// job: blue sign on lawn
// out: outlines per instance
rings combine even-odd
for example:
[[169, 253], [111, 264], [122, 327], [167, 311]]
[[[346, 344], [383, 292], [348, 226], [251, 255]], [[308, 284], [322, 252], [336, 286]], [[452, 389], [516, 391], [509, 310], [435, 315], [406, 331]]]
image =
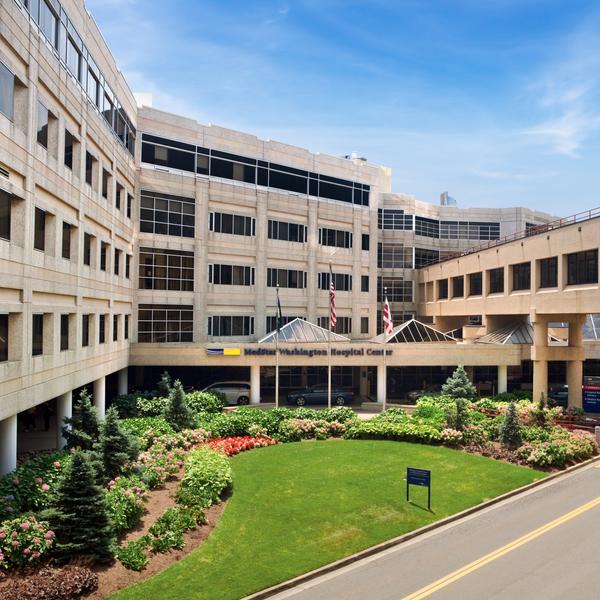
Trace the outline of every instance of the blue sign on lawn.
[[431, 471], [429, 470], [408, 467], [406, 476], [407, 486], [406, 491], [407, 497], [407, 501], [409, 501], [409, 487], [411, 484], [428, 488], [428, 510], [430, 510], [431, 488]]

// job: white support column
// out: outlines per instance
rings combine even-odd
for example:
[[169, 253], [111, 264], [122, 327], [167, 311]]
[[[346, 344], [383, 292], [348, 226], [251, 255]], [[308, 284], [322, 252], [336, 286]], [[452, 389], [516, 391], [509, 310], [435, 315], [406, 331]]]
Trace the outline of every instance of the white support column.
[[383, 404], [386, 397], [387, 390], [386, 389], [386, 370], [383, 364], [377, 366], [377, 402]]
[[72, 418], [72, 390], [60, 396], [56, 400], [56, 430], [57, 448], [61, 449], [65, 447], [66, 441], [63, 436], [61, 431], [64, 424], [64, 418]]
[[93, 403], [97, 410], [99, 419], [103, 421], [105, 414], [105, 377], [103, 376], [93, 382]]
[[497, 379], [497, 392], [498, 394], [507, 392], [507, 365], [498, 365], [497, 370], [498, 368]]
[[567, 361], [567, 371], [568, 397], [568, 406], [571, 407], [582, 408], [583, 361], [579, 360]]
[[118, 395], [126, 395], [128, 392], [128, 367], [121, 369], [118, 373]]
[[250, 375], [251, 393], [250, 404], [256, 404], [260, 403], [260, 365], [251, 365], [250, 370]]
[[15, 415], [0, 421], [0, 475], [4, 475], [14, 470], [17, 465], [17, 416]]

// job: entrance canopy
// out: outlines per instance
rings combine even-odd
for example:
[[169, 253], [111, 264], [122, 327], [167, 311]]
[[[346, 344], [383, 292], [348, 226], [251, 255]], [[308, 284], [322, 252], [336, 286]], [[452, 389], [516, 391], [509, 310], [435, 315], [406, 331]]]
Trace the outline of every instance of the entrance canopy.
[[[533, 325], [529, 322], [518, 322], [501, 328], [474, 340], [475, 343], [509, 345], [516, 344], [533, 345]], [[555, 336], [549, 335], [548, 340], [559, 345], [564, 342]]]
[[350, 342], [349, 338], [335, 333], [300, 318], [296, 318], [279, 329], [279, 333], [276, 329], [258, 341], [259, 343], [280, 341], [279, 342], [314, 343], [341, 342]]
[[382, 333], [371, 340], [380, 343], [416, 343], [445, 342], [456, 343], [456, 340], [448, 335], [435, 329], [429, 325], [421, 322], [413, 318], [395, 327], [391, 334]]
[[583, 339], [590, 341], [600, 341], [600, 314], [589, 314], [585, 323], [583, 327]]

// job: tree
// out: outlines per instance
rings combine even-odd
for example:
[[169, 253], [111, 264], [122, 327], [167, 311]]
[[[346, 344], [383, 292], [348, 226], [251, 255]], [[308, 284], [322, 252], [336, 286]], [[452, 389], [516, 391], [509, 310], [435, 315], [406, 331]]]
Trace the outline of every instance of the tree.
[[105, 476], [110, 479], [120, 474], [122, 468], [128, 461], [136, 458], [139, 448], [137, 441], [120, 427], [117, 408], [111, 406], [106, 413], [105, 420], [101, 427], [99, 441], [97, 445], [97, 450], [100, 456]]
[[459, 399], [472, 400], [476, 398], [477, 394], [475, 386], [471, 383], [463, 366], [461, 364], [442, 386], [442, 393], [455, 399]]
[[176, 380], [169, 396], [169, 401], [165, 410], [164, 417], [177, 432], [193, 426], [193, 416], [187, 405], [185, 392], [180, 381]]
[[170, 396], [172, 385], [171, 387], [172, 380], [170, 374], [165, 370], [162, 374], [157, 386], [158, 390], [160, 396], [166, 398]]
[[510, 402], [508, 406], [507, 411], [500, 429], [499, 436], [500, 441], [503, 446], [511, 450], [514, 450], [520, 446], [522, 442], [520, 426], [516, 405], [514, 402]]
[[547, 426], [548, 416], [546, 411], [547, 405], [546, 396], [542, 393], [536, 407], [533, 412], [533, 416], [536, 424], [542, 427]]
[[85, 450], [92, 450], [98, 439], [99, 433], [99, 428], [98, 417], [96, 408], [92, 405], [91, 398], [86, 388], [80, 394], [79, 402], [74, 403], [72, 417], [64, 419], [65, 424], [62, 428], [62, 432], [69, 449], [78, 448]]
[[90, 557], [102, 562], [109, 562], [113, 557], [116, 538], [108, 515], [104, 490], [96, 484], [95, 478], [96, 474], [88, 453], [81, 450], [76, 450], [60, 481], [51, 507], [45, 516], [56, 535], [56, 554], [63, 559], [76, 555]]
[[467, 401], [462, 398], [458, 398], [453, 401], [455, 402], [447, 407], [445, 411], [445, 416], [448, 427], [449, 427], [458, 431], [462, 431], [469, 422], [469, 415], [467, 407]]

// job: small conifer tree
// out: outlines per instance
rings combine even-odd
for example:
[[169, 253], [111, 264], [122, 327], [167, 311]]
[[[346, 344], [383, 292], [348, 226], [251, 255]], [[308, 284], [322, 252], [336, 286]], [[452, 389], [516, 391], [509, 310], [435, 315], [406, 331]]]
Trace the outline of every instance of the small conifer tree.
[[137, 455], [139, 448], [137, 441], [120, 427], [117, 408], [111, 406], [106, 413], [105, 419], [102, 425], [97, 450], [101, 459], [105, 476], [110, 479], [120, 474], [122, 468], [129, 460], [133, 460]]
[[65, 425], [61, 428], [68, 449], [78, 448], [85, 450], [92, 450], [98, 439], [99, 433], [99, 428], [98, 417], [96, 408], [92, 405], [91, 398], [86, 388], [81, 393], [78, 402], [74, 403], [72, 417], [64, 419]]
[[442, 386], [442, 393], [455, 399], [459, 399], [472, 400], [476, 398], [477, 394], [476, 388], [470, 381], [464, 368], [461, 364]]
[[180, 381], [176, 380], [171, 391], [164, 415], [165, 418], [177, 432], [193, 426], [193, 416], [187, 405], [185, 392]]
[[499, 439], [502, 445], [510, 450], [514, 450], [521, 446], [522, 440], [519, 420], [516, 405], [514, 402], [510, 402], [505, 416], [499, 432]]
[[55, 553], [63, 560], [72, 556], [86, 556], [102, 562], [110, 561], [114, 554], [115, 535], [107, 511], [105, 492], [96, 482], [96, 472], [86, 451], [76, 450], [60, 481], [51, 507], [45, 515], [56, 535]]
[[168, 398], [170, 395], [172, 387], [172, 380], [170, 374], [165, 370], [162, 374], [157, 386], [160, 397]]

